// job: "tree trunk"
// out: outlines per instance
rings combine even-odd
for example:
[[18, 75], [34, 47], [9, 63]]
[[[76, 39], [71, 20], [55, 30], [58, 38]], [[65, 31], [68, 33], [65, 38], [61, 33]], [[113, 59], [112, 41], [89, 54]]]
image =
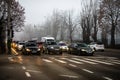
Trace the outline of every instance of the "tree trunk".
[[114, 23], [112, 23], [111, 34], [111, 47], [114, 48], [115, 46], [115, 27]]

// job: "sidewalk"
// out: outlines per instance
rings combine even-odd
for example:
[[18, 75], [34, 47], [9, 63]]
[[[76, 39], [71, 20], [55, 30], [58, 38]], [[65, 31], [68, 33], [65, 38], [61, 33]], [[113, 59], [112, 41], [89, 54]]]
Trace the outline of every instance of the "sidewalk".
[[118, 49], [117, 49], [105, 48], [105, 51], [117, 52], [119, 52], [120, 54], [120, 50]]

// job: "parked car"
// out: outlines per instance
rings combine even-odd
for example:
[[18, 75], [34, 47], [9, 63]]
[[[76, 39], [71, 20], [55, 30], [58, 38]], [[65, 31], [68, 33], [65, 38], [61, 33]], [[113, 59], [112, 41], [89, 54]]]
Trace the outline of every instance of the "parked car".
[[69, 48], [68, 53], [71, 54], [84, 55], [93, 55], [94, 54], [94, 50], [87, 45], [88, 44], [82, 43], [72, 43], [67, 47]]
[[22, 53], [25, 54], [42, 54], [40, 52], [40, 48], [39, 50], [38, 46], [36, 42], [26, 42], [24, 46], [23, 45]]
[[68, 51], [68, 47], [66, 43], [64, 42], [59, 42], [58, 44], [60, 47], [62, 51]]
[[45, 53], [50, 54], [52, 53], [57, 54], [62, 54], [62, 52], [59, 46], [58, 44], [57, 46], [57, 43], [53, 41], [52, 43], [51, 41], [44, 44], [45, 49]]
[[90, 47], [96, 51], [104, 51], [105, 49], [104, 44], [100, 42], [91, 42], [89, 45]]

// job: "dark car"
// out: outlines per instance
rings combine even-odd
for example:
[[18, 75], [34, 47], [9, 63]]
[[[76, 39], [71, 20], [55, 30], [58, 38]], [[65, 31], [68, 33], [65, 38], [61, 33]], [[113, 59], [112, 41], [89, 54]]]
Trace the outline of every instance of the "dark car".
[[62, 54], [62, 51], [59, 46], [56, 42], [49, 42], [45, 43], [45, 53], [50, 54], [52, 53], [57, 54]]
[[39, 50], [38, 46], [36, 42], [26, 42], [24, 46], [23, 45], [22, 53], [25, 54], [42, 54], [40, 52], [40, 48]]
[[68, 53], [73, 54], [73, 53], [79, 55], [93, 55], [94, 54], [94, 50], [87, 45], [88, 44], [82, 43], [72, 43], [68, 46], [69, 48]]

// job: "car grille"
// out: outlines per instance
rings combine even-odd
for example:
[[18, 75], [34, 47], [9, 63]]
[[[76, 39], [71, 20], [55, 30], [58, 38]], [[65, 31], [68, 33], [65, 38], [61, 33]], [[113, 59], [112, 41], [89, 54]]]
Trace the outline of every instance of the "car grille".
[[37, 48], [30, 48], [30, 50], [35, 51], [37, 51]]

